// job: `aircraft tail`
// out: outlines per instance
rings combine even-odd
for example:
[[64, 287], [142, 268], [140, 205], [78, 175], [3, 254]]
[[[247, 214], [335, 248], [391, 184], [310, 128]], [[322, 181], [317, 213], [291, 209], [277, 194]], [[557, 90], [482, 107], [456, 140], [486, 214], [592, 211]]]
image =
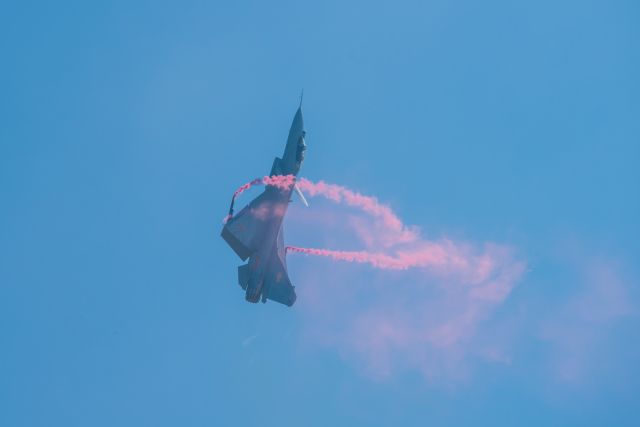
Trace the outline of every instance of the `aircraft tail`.
[[238, 267], [238, 282], [242, 289], [245, 290], [247, 289], [250, 274], [249, 269], [249, 264], [245, 264]]
[[296, 294], [294, 288], [289, 278], [285, 262], [276, 254], [274, 254], [269, 262], [265, 276], [265, 289], [263, 295], [263, 302], [268, 299], [281, 303], [288, 306], [292, 306], [295, 302], [296, 298]]

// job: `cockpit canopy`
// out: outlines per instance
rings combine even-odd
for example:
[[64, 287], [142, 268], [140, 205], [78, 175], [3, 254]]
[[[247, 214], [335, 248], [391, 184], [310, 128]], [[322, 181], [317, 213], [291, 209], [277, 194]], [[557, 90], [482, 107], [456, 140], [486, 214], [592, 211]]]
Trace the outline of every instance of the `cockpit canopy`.
[[307, 146], [306, 145], [304, 139], [305, 133], [304, 130], [298, 141], [296, 152], [296, 162], [301, 163], [304, 159], [304, 154]]

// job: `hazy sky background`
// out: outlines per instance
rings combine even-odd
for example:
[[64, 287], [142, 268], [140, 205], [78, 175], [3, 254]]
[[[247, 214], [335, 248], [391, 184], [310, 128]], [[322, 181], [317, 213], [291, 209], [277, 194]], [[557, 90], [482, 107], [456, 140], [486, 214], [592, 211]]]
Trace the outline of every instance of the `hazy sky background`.
[[[407, 425], [637, 425], [640, 384], [640, 193], [640, 4], [636, 1], [504, 1], [300, 2], [15, 2], [5, 5], [0, 16], [0, 196], [0, 426], [26, 426]], [[436, 308], [429, 284], [414, 272], [388, 272], [291, 254], [287, 261], [299, 297], [295, 307], [246, 303], [236, 278], [237, 258], [218, 235], [232, 192], [246, 181], [269, 172], [273, 157], [280, 154], [303, 87], [308, 149], [302, 176], [345, 185], [389, 204], [407, 224], [419, 226], [425, 239], [451, 239], [479, 250], [493, 244], [509, 248], [512, 259], [527, 266], [503, 302], [482, 308], [456, 342], [435, 349], [416, 338]], [[341, 238], [343, 208], [311, 199], [308, 211], [294, 204], [286, 223], [286, 243], [321, 246], [348, 242]], [[400, 344], [384, 342], [384, 364], [378, 364], [381, 351], [355, 331], [375, 341], [381, 325], [401, 319], [411, 330]], [[443, 322], [469, 308], [453, 297], [434, 318]], [[317, 217], [334, 218], [336, 228], [312, 226]]]

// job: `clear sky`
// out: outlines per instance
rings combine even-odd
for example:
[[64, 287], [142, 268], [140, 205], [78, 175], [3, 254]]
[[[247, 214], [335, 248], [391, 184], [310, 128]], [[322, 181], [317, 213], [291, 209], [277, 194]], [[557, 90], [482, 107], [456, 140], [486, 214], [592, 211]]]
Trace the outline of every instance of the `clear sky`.
[[[227, 1], [9, 2], [0, 15], [0, 424], [4, 426], [261, 426], [637, 425], [640, 387], [640, 167], [640, 5], [636, 0], [486, 1], [275, 1], [263, 2]], [[269, 172], [273, 157], [280, 154], [303, 87], [308, 149], [302, 175], [314, 181], [323, 179], [379, 198], [428, 241], [453, 242], [475, 253], [499, 253], [503, 266], [523, 265], [498, 301], [480, 303], [457, 291], [465, 280], [446, 274], [435, 281], [415, 271], [393, 272], [290, 253], [289, 274], [299, 294], [296, 306], [248, 304], [236, 282], [238, 260], [218, 235], [232, 192], [246, 181]], [[354, 223], [352, 210], [311, 197], [309, 210], [294, 202], [286, 223], [286, 243], [357, 250], [359, 240], [342, 238]]]

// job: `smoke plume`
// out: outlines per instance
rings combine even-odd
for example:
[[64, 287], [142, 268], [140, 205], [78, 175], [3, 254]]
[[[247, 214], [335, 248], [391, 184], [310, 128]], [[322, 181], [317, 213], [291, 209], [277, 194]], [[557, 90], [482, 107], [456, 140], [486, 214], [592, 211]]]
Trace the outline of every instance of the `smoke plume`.
[[[286, 246], [287, 252], [315, 256], [306, 263], [297, 264], [297, 287], [306, 336], [312, 346], [322, 345], [337, 348], [339, 353], [361, 369], [377, 378], [385, 377], [400, 369], [416, 369], [428, 378], [464, 378], [469, 358], [476, 357], [508, 364], [509, 355], [500, 343], [495, 341], [492, 332], [478, 333], [478, 329], [505, 300], [524, 273], [527, 264], [517, 258], [512, 247], [487, 242], [482, 244], [446, 239], [428, 240], [421, 236], [419, 228], [404, 224], [388, 205], [382, 203], [375, 197], [365, 195], [343, 186], [287, 176], [272, 176], [254, 180], [240, 188], [240, 192], [260, 183], [287, 190], [295, 183], [307, 196], [320, 197], [360, 212], [365, 215], [333, 209], [321, 212], [318, 204], [290, 219], [296, 221], [308, 221], [313, 226], [302, 228], [316, 233], [313, 240], [323, 244], [325, 240], [336, 246], [331, 230], [343, 237], [334, 227], [347, 227], [346, 234], [355, 234], [355, 241], [347, 236], [347, 244], [360, 246], [359, 250], [347, 250], [293, 246]], [[347, 262], [375, 267], [368, 272], [346, 267]], [[322, 258], [345, 263], [329, 268], [323, 263]]]

